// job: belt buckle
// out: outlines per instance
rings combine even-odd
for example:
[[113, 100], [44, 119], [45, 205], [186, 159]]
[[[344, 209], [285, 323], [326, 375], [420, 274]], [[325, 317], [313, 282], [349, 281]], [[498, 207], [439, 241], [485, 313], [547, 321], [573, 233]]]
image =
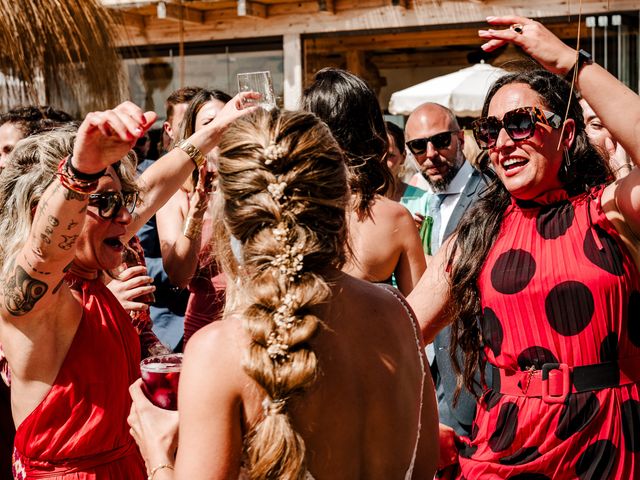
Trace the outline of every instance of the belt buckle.
[[[570, 370], [568, 365], [564, 363], [544, 363], [541, 368], [542, 374], [542, 400], [547, 403], [554, 404], [564, 403], [567, 397], [571, 392], [571, 385]], [[549, 372], [553, 370], [560, 370], [562, 373], [562, 394], [558, 396], [549, 394]]]

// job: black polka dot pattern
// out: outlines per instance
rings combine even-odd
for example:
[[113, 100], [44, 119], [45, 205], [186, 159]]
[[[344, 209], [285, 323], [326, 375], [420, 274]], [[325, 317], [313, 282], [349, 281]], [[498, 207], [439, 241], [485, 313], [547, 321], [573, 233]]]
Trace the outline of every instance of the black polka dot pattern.
[[540, 457], [541, 455], [537, 447], [532, 447], [522, 448], [518, 450], [510, 456], [501, 458], [499, 462], [504, 465], [521, 465], [529, 463]]
[[477, 437], [478, 432], [479, 434], [479, 429], [478, 425], [474, 422], [472, 425], [472, 428], [470, 433], [469, 440], [473, 442]]
[[625, 447], [629, 452], [640, 452], [640, 402], [630, 399], [622, 403], [622, 426], [625, 443]]
[[618, 340], [618, 335], [616, 332], [612, 332], [606, 336], [601, 344], [599, 351], [600, 362], [614, 361], [618, 359], [618, 353], [619, 349]]
[[587, 447], [584, 452], [580, 455], [576, 465], [576, 474], [580, 480], [606, 480], [610, 478], [609, 476], [616, 460], [617, 454], [617, 450], [614, 444], [608, 440], [598, 440]]
[[596, 395], [592, 392], [585, 392], [581, 393], [576, 393], [569, 396], [561, 412], [555, 435], [562, 440], [566, 440], [576, 433], [587, 427], [596, 416], [600, 408], [600, 403]]
[[509, 477], [509, 480], [551, 480], [551, 478], [543, 474], [539, 473], [522, 473], [514, 476]]
[[514, 402], [508, 402], [501, 405], [496, 424], [496, 429], [489, 439], [488, 444], [492, 451], [497, 452], [501, 452], [509, 448], [514, 441], [518, 425], [518, 419], [519, 407]]
[[628, 335], [630, 340], [635, 346], [640, 348], [640, 292], [634, 290], [630, 295], [627, 318], [628, 320]]
[[[600, 268], [616, 276], [620, 276], [624, 275], [623, 256], [621, 249], [612, 236], [601, 227], [596, 225], [586, 233], [583, 246], [584, 252], [588, 260]], [[595, 239], [596, 234], [602, 247], [601, 249]]]
[[496, 390], [489, 390], [483, 397], [483, 403], [487, 411], [489, 411], [499, 403], [503, 395]]
[[575, 217], [575, 212], [572, 204], [567, 201], [562, 203], [542, 207], [539, 212], [536, 223], [536, 227], [538, 232], [544, 239], [551, 240], [555, 239], [565, 234], [573, 222]]
[[483, 317], [481, 322], [482, 330], [482, 334], [485, 342], [496, 357], [500, 355], [504, 333], [501, 323], [492, 309], [487, 307], [483, 311]]
[[536, 264], [535, 260], [531, 254], [521, 249], [512, 249], [499, 256], [494, 265], [491, 272], [491, 282], [496, 291], [505, 294], [515, 294], [525, 289], [535, 274], [536, 270]]
[[470, 458], [474, 455], [478, 448], [478, 446], [471, 445], [466, 443], [461, 443], [463, 444], [458, 447], [458, 454], [460, 457], [469, 459]]
[[559, 284], [551, 289], [545, 300], [545, 308], [547, 319], [552, 328], [560, 334], [564, 336], [576, 335], [585, 329], [591, 321], [594, 311], [594, 299], [592, 294], [588, 287], [581, 282], [573, 281], [567, 281]]
[[538, 370], [542, 370], [542, 365], [546, 363], [559, 363], [559, 361], [553, 353], [544, 347], [534, 346], [524, 350], [518, 355], [517, 362], [521, 372], [533, 366]]

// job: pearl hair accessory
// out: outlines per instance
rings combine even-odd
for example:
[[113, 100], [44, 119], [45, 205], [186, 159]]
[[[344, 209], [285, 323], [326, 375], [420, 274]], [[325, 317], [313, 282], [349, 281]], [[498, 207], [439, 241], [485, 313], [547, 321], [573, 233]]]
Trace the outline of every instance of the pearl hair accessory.
[[271, 165], [272, 163], [277, 161], [285, 155], [286, 150], [282, 145], [277, 144], [275, 140], [271, 140], [268, 146], [264, 148], [264, 152], [263, 153], [266, 165]]
[[269, 192], [275, 201], [283, 201], [288, 198], [284, 195], [284, 191], [288, 184], [283, 181], [278, 183], [270, 183], [267, 188]]
[[303, 267], [303, 263], [304, 257], [301, 252], [301, 248], [297, 246], [286, 245], [283, 253], [277, 255], [271, 263], [274, 266], [279, 269], [279, 272], [287, 277], [290, 281], [294, 281]]

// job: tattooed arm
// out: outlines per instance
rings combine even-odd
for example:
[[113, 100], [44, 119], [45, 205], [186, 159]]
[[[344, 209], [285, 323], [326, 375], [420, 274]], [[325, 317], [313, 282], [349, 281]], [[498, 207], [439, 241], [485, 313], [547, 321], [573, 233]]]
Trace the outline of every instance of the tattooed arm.
[[12, 406], [14, 419], [18, 424], [42, 399], [55, 379], [73, 338], [81, 317], [81, 305], [75, 302], [69, 289], [62, 281], [64, 273], [73, 258], [75, 250], [74, 246], [83, 225], [87, 201], [68, 194], [56, 178], [53, 183], [46, 189], [36, 210], [31, 230], [24, 246], [12, 261], [12, 266], [0, 281], [0, 338], [11, 370], [12, 380]]
[[49, 306], [60, 287], [64, 273], [73, 259], [75, 251], [74, 245], [82, 229], [87, 205], [87, 197], [68, 190], [56, 179], [45, 191], [38, 205], [29, 237], [25, 245], [16, 258], [14, 269], [2, 280], [3, 318], [12, 317], [22, 317], [34, 311]]
[[[13, 268], [2, 280], [2, 317], [6, 320], [15, 317], [25, 317], [34, 312], [51, 306], [60, 287], [65, 269], [74, 258], [75, 244], [81, 233], [85, 218], [88, 199], [87, 195], [77, 193], [64, 187], [58, 179], [54, 179], [44, 192], [37, 206], [29, 236], [24, 246], [13, 261]], [[87, 175], [100, 172], [122, 158], [141, 134], [151, 126], [155, 117], [154, 113], [143, 114], [141, 110], [130, 102], [125, 102], [113, 110], [89, 113], [78, 130], [74, 147], [72, 163], [73, 167]]]
[[[7, 259], [0, 281], [0, 341], [3, 345], [12, 373], [12, 401], [16, 423], [33, 409], [44, 396], [53, 382], [70, 346], [82, 316], [82, 306], [71, 290], [63, 283], [63, 276], [70, 264], [83, 265], [76, 257], [77, 243], [89, 241], [100, 242], [104, 239], [89, 239], [83, 232], [88, 201], [87, 195], [75, 193], [65, 187], [55, 177], [40, 198], [34, 212], [24, 209], [22, 222], [32, 215], [31, 227], [23, 246], [13, 258]], [[133, 142], [149, 128], [155, 119], [153, 112], [145, 114], [133, 104], [125, 103], [110, 111], [92, 113], [87, 116], [78, 131], [73, 152], [72, 166], [86, 175], [101, 172], [124, 156], [130, 149]], [[33, 182], [52, 177], [52, 175], [28, 175]], [[37, 160], [33, 168], [43, 168]], [[113, 181], [102, 176], [100, 182]], [[48, 141], [47, 137], [40, 137], [38, 141]], [[90, 266], [96, 273], [98, 266]]]

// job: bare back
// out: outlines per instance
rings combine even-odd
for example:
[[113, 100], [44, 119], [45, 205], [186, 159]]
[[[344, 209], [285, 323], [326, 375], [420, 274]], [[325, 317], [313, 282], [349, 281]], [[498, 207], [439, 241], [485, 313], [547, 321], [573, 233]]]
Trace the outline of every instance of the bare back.
[[[315, 384], [302, 396], [291, 401], [289, 409], [294, 427], [305, 439], [309, 472], [316, 479], [404, 479], [413, 459], [421, 423], [420, 437], [413, 478], [431, 478], [434, 472], [437, 455], [437, 418], [433, 386], [417, 336], [417, 328], [402, 303], [387, 290], [342, 274], [334, 287], [332, 301], [317, 313], [326, 323], [311, 343], [319, 359], [319, 373]], [[263, 417], [262, 404], [265, 394], [242, 369], [241, 362], [249, 340], [238, 318], [209, 326], [194, 337], [187, 352], [179, 400], [181, 404], [180, 435], [181, 446], [176, 467], [181, 478], [235, 478], [241, 461], [242, 439], [253, 425]], [[189, 384], [200, 389], [199, 400], [194, 400]], [[210, 400], [219, 403], [206, 405], [207, 392], [211, 392]], [[202, 476], [204, 471], [217, 472]]]
[[355, 277], [373, 282], [388, 282], [394, 272], [400, 289], [404, 295], [408, 295], [419, 280], [426, 267], [425, 258], [417, 229], [410, 213], [400, 204], [384, 197], [377, 196], [371, 206], [370, 214], [363, 219], [359, 219], [357, 213], [352, 210], [349, 214], [349, 234], [353, 257], [343, 269], [347, 273]]

